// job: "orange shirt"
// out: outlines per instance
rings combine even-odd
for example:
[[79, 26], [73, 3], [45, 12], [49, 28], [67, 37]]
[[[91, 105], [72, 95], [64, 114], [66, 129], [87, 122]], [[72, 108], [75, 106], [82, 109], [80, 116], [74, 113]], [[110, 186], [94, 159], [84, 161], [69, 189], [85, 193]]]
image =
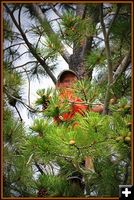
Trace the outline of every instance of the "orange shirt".
[[62, 101], [66, 99], [66, 101], [67, 99], [69, 104], [70, 102], [70, 111], [66, 113], [64, 113], [60, 116], [55, 117], [54, 120], [58, 122], [63, 121], [67, 121], [73, 119], [73, 117], [74, 117], [76, 113], [80, 113], [82, 116], [84, 113], [88, 108], [88, 106], [81, 103], [82, 102], [83, 102], [82, 100], [74, 95], [72, 90], [70, 89], [66, 89], [66, 90], [60, 93], [59, 97], [61, 101], [62, 104]]

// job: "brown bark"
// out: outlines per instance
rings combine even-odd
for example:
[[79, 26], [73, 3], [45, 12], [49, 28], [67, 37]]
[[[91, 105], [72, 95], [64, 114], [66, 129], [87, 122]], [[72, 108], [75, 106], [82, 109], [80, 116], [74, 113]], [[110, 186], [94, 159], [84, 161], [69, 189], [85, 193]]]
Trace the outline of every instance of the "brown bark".
[[[90, 54], [90, 53], [92, 46], [93, 37], [91, 36], [86, 38], [82, 46], [78, 47], [74, 42], [73, 53], [70, 57], [69, 68], [73, 70], [77, 73], [80, 78], [86, 77], [90, 79], [92, 78], [92, 70], [91, 70], [87, 72], [87, 71], [84, 65], [84, 61], [85, 55]], [[87, 10], [87, 5], [79, 4], [78, 3], [76, 10], [76, 15], [83, 19], [87, 17], [86, 8]], [[96, 11], [91, 16], [92, 18], [92, 22], [96, 25], [99, 19], [99, 6], [100, 5], [96, 6]]]
[[103, 114], [107, 114], [108, 113], [108, 109], [110, 96], [110, 90], [113, 83], [113, 69], [111, 55], [110, 44], [109, 37], [111, 29], [111, 27], [112, 27], [119, 12], [120, 6], [119, 8], [118, 6], [115, 14], [108, 28], [108, 30], [106, 30], [106, 27], [104, 22], [103, 13], [103, 4], [101, 4], [100, 9], [100, 21], [101, 25], [104, 38], [105, 46], [105, 51], [107, 59], [108, 71], [108, 83], [106, 92], [105, 96], [104, 107]]

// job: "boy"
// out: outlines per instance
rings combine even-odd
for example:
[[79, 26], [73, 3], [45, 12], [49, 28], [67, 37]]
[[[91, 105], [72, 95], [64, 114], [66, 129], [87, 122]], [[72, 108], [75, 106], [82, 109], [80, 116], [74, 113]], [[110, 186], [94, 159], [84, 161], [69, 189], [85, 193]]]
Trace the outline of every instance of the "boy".
[[[64, 113], [61, 115], [57, 116], [54, 118], [55, 122], [60, 123], [64, 121], [69, 121], [73, 119], [76, 113], [82, 115], [89, 109], [89, 107], [83, 103], [83, 101], [74, 94], [73, 84], [78, 80], [78, 76], [77, 75], [74, 71], [68, 69], [61, 72], [58, 77], [57, 80], [56, 88], [58, 89], [59, 93], [59, 97], [61, 101], [61, 103], [65, 100], [67, 100], [68, 103], [70, 103], [70, 111], [66, 112], [68, 113]], [[84, 186], [82, 180], [82, 176], [81, 174], [77, 172], [73, 172], [71, 177], [68, 177], [68, 180], [71, 181], [72, 185], [73, 186], [82, 190], [84, 189]], [[91, 157], [89, 156], [88, 156], [84, 158], [84, 165], [85, 169], [90, 170], [94, 170], [93, 162]], [[103, 106], [101, 105], [97, 105], [93, 107], [90, 110], [92, 112], [97, 112], [101, 113], [103, 110]], [[76, 122], [72, 125], [75, 129], [75, 125], [77, 128], [78, 124], [77, 122]]]
[[[85, 111], [89, 109], [87, 105], [84, 105], [82, 100], [74, 95], [73, 89], [73, 85], [78, 79], [78, 77], [74, 71], [70, 70], [64, 70], [59, 74], [56, 86], [59, 89], [60, 93], [60, 97], [61, 101], [65, 99], [66, 99], [73, 104], [72, 105], [69, 112], [67, 113], [65, 113], [61, 116], [57, 116], [55, 119], [55, 121], [59, 122], [62, 121], [67, 121], [73, 119], [75, 113], [79, 113], [79, 114], [83, 115]], [[103, 110], [103, 106], [101, 105], [97, 105], [90, 109], [91, 112], [97, 112], [101, 113]]]
[[[84, 105], [82, 100], [74, 95], [73, 89], [73, 85], [78, 79], [78, 77], [74, 71], [68, 69], [63, 71], [59, 74], [56, 86], [59, 90], [60, 91], [59, 98], [61, 99], [61, 103], [64, 99], [66, 99], [70, 102], [72, 102], [70, 109], [71, 110], [67, 113], [62, 114], [62, 116], [56, 116], [54, 119], [55, 121], [59, 123], [63, 121], [67, 121], [72, 120], [76, 113], [78, 113], [81, 115], [83, 115], [85, 111], [89, 110], [89, 108], [87, 105]], [[86, 157], [85, 160], [85, 168], [88, 169], [93, 169], [93, 163], [91, 157]], [[101, 113], [103, 110], [103, 106], [101, 105], [96, 105], [90, 109], [91, 112], [96, 112]], [[73, 127], [78, 126], [77, 122], [75, 122], [73, 126]]]

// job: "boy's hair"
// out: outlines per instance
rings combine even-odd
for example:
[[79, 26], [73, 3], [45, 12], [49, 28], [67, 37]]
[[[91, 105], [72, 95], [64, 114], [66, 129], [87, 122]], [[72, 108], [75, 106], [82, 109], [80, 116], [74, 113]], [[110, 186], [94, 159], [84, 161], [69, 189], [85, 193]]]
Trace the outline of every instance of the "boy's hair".
[[64, 70], [59, 74], [57, 78], [57, 82], [59, 83], [63, 81], [67, 73], [68, 74], [72, 74], [78, 78], [77, 74], [72, 70], [68, 69]]

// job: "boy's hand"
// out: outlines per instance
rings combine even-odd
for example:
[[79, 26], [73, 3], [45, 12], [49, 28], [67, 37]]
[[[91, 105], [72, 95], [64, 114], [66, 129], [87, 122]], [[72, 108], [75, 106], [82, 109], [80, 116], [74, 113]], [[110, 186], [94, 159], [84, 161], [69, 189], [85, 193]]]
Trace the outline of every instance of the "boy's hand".
[[97, 112], [101, 113], [102, 112], [104, 107], [102, 106], [104, 105], [97, 105], [93, 107], [92, 107], [91, 111], [93, 112]]

